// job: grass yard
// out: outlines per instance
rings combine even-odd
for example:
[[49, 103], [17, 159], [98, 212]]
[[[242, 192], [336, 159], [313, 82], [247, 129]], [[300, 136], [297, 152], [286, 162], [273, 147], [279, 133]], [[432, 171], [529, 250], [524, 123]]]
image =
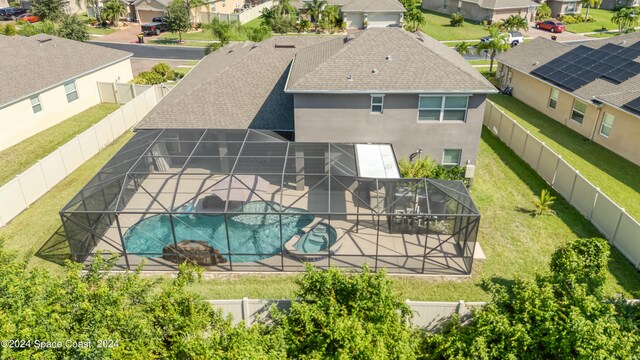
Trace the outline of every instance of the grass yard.
[[[427, 21], [427, 23], [420, 28], [426, 34], [440, 41], [447, 40], [472, 40], [479, 39], [489, 34], [488, 31], [481, 25], [470, 22], [465, 20], [464, 26], [457, 27], [453, 27], [449, 25], [450, 16], [445, 15], [429, 11], [422, 9], [423, 13]], [[452, 45], [446, 44], [449, 46], [456, 46]]]
[[44, 157], [105, 117], [120, 107], [116, 104], [109, 104], [105, 103], [96, 105], [33, 136], [19, 143], [0, 152], [0, 186], [6, 183]]
[[590, 141], [584, 141], [582, 136], [525, 104], [514, 98], [502, 95], [491, 95], [490, 99], [492, 100], [535, 136], [546, 144], [576, 169], [596, 186], [601, 188], [609, 197], [622, 207], [626, 209], [628, 213], [637, 219], [640, 219], [640, 167], [595, 143]]
[[[405, 298], [416, 300], [467, 301], [485, 301], [489, 297], [480, 284], [483, 278], [510, 279], [516, 276], [532, 278], [534, 272], [546, 269], [551, 254], [557, 246], [569, 240], [581, 237], [599, 236], [598, 232], [574, 209], [560, 198], [553, 207], [559, 215], [534, 218], [521, 209], [532, 209], [531, 201], [546, 185], [538, 175], [487, 130], [482, 135], [477, 175], [472, 195], [483, 216], [479, 233], [479, 240], [488, 259], [475, 262], [472, 280], [442, 281], [421, 277], [394, 277], [395, 286]], [[60, 224], [57, 213], [66, 203], [131, 136], [128, 132], [106, 149], [86, 163], [4, 228], [0, 229], [0, 237], [5, 239], [4, 247], [17, 252], [21, 256], [32, 254], [50, 237]], [[290, 298], [296, 289], [292, 281], [297, 275], [241, 275], [233, 274], [212, 280], [205, 280], [192, 286], [192, 290], [206, 298], [216, 299], [249, 297], [270, 299]], [[611, 294], [619, 292], [631, 297], [640, 297], [640, 274], [614, 249], [606, 291]], [[62, 274], [62, 267], [33, 256], [29, 266], [45, 267], [57, 274]]]
[[103, 27], [95, 27], [88, 25], [87, 26], [87, 31], [89, 34], [96, 35], [107, 35], [115, 32], [119, 30], [117, 28]]
[[[597, 21], [593, 22], [587, 22], [583, 23], [571, 24], [566, 25], [566, 30], [575, 33], [596, 32], [601, 30], [603, 26], [608, 30], [614, 30], [618, 28], [615, 24], [611, 22], [611, 18], [615, 11], [600, 9], [595, 9], [593, 8], [589, 10], [589, 17], [592, 17]], [[582, 15], [586, 15], [586, 10], [584, 7], [582, 10]]]
[[[131, 132], [127, 132], [81, 166], [34, 203], [26, 210], [15, 218], [6, 226], [0, 229], [0, 243], [4, 239], [3, 247], [11, 251], [16, 251], [22, 256], [27, 256], [35, 253], [58, 228], [61, 224], [58, 212], [98, 171], [134, 134]], [[33, 256], [30, 260], [29, 266], [46, 268], [56, 274], [62, 274], [64, 270], [60, 266]]]
[[[200, 30], [202, 31], [197, 31], [182, 33], [182, 39], [187, 41], [190, 40], [197, 40], [214, 41], [213, 36], [211, 32], [206, 30]], [[154, 37], [154, 39], [165, 39], [178, 40], [179, 38], [178, 34], [176, 33], [165, 32], [158, 37]]]

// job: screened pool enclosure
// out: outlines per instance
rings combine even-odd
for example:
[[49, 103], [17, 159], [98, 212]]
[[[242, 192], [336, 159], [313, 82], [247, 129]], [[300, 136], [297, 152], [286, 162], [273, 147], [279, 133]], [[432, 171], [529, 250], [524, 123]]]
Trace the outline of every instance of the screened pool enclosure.
[[390, 273], [453, 275], [470, 273], [480, 216], [463, 183], [459, 181], [397, 178], [397, 166], [393, 158], [393, 170], [386, 164], [389, 176], [382, 178], [361, 177], [364, 164], [355, 144], [289, 142], [274, 132], [247, 130], [218, 130], [166, 129], [139, 131], [60, 212], [70, 255], [73, 260], [88, 263], [93, 257], [113, 253], [118, 255], [117, 268], [131, 270], [144, 261], [144, 270], [175, 270], [180, 262], [191, 260], [211, 271], [303, 271], [305, 261], [321, 267], [359, 268], [366, 263], [373, 269], [385, 268]]

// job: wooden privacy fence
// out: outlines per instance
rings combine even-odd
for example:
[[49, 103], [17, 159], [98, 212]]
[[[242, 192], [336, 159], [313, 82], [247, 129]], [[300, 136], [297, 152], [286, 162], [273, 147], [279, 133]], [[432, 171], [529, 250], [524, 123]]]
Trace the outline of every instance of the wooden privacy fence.
[[487, 100], [484, 119], [484, 125], [496, 135], [532, 168], [562, 196], [594, 225], [636, 268], [640, 269], [640, 224], [623, 209], [614, 202], [557, 154], [506, 114], [492, 102]]
[[44, 158], [39, 161], [0, 188], [0, 227], [5, 225], [81, 165], [142, 119], [160, 100], [162, 92], [157, 90], [157, 86], [152, 86], [118, 109]]
[[[454, 302], [426, 302], [405, 300], [413, 312], [412, 324], [425, 330], [434, 331], [454, 314], [458, 314], [462, 318], [466, 318], [471, 314], [471, 309], [486, 304], [483, 302], [477, 302], [465, 303], [464, 301]], [[224, 300], [208, 300], [214, 307], [222, 310], [223, 316], [232, 315], [233, 323], [237, 325], [240, 321], [244, 321], [245, 325], [249, 326], [253, 324], [257, 321], [262, 321], [267, 320], [271, 307], [275, 307], [280, 310], [284, 310], [291, 307], [292, 300], [263, 300], [243, 298], [244, 299]]]

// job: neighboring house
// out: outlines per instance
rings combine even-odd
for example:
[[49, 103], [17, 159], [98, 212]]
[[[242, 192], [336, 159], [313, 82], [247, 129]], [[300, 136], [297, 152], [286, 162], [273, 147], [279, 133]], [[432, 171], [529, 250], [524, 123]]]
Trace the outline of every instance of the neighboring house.
[[581, 14], [582, 8], [582, 2], [574, 0], [549, 0], [545, 2], [550, 8], [552, 17], [558, 18], [563, 15], [574, 15]]
[[292, 36], [276, 37], [258, 44], [247, 43], [230, 45], [208, 56], [159, 103], [138, 125], [137, 129], [180, 128], [197, 128], [230, 129], [247, 128], [277, 131], [300, 142], [341, 142], [392, 143], [397, 157], [406, 157], [419, 149], [440, 162], [451, 165], [476, 164], [486, 94], [496, 92], [495, 88], [455, 51], [424, 35], [409, 33], [400, 28], [373, 28], [348, 36]]
[[[165, 15], [165, 11], [171, 0], [136, 0], [131, 2], [128, 8], [128, 17], [133, 18], [131, 19], [142, 24], [150, 22], [156, 17], [161, 17]], [[204, 5], [199, 8], [195, 8], [191, 9], [191, 19], [196, 22], [200, 21], [201, 12], [206, 11], [208, 12], [208, 5]], [[218, 1], [215, 1], [210, 4], [214, 4], [217, 6]], [[214, 6], [211, 6], [211, 11], [214, 12]], [[226, 3], [232, 3], [232, 1], [226, 1]]]
[[513, 96], [580, 134], [585, 138], [593, 141], [640, 166], [640, 72], [640, 34], [633, 33], [608, 39], [587, 42], [581, 45], [568, 45], [541, 38], [537, 38], [528, 43], [501, 54], [497, 58], [499, 63], [497, 73], [502, 86], [511, 86]]
[[444, 14], [461, 13], [466, 19], [477, 22], [485, 21], [490, 22], [503, 20], [512, 15], [517, 15], [525, 18], [530, 21], [534, 21], [536, 9], [541, 5], [531, 0], [423, 0], [422, 4], [422, 8]]
[[0, 134], [0, 151], [101, 102], [98, 90], [97, 82], [127, 82], [133, 78], [129, 53], [43, 34], [30, 37], [15, 36], [9, 37], [0, 35], [0, 46], [3, 60], [0, 64], [0, 71], [3, 75], [0, 79], [0, 124], [3, 130]]
[[622, 7], [635, 7], [640, 5], [640, 1], [638, 0], [603, 0], [601, 5], [600, 8], [602, 9], [611, 10], [615, 10]]
[[[348, 29], [363, 29], [365, 22], [368, 28], [379, 27], [388, 27], [393, 26], [398, 27], [402, 26], [405, 9], [401, 3], [397, 0], [328, 0], [327, 3], [331, 5], [336, 5], [340, 7], [342, 17], [345, 22]], [[292, 4], [303, 12], [305, 0], [295, 0]]]

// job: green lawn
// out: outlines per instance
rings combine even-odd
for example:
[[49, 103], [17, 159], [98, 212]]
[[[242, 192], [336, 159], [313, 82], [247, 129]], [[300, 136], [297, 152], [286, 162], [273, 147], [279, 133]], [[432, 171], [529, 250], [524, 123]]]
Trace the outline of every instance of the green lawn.
[[[203, 41], [214, 41], [213, 35], [209, 30], [203, 29], [204, 30], [185, 33], [182, 34], [182, 39], [188, 41], [186, 45], [197, 46], [206, 46], [209, 44], [195, 42], [192, 40]], [[177, 34], [169, 33], [167, 32], [154, 39], [152, 43], [161, 44], [176, 44], [179, 38]], [[248, 40], [245, 33], [241, 31], [233, 30], [231, 33], [231, 41], [246, 41]], [[261, 18], [257, 18], [243, 25], [244, 28], [260, 27], [261, 22]]]
[[[611, 17], [613, 16], [614, 12], [610, 10], [598, 9], [593, 9], [593, 8], [589, 10], [589, 16], [594, 18], [597, 21], [593, 22], [589, 22], [573, 24], [566, 25], [566, 30], [575, 33], [580, 33], [600, 31], [603, 26], [608, 30], [613, 30], [617, 29], [617, 25], [611, 22]], [[582, 15], [586, 15], [586, 9], [582, 8]]]
[[4, 184], [46, 156], [59, 147], [63, 145], [71, 139], [102, 119], [120, 107], [116, 104], [109, 104], [105, 103], [96, 105], [17, 144], [0, 152], [0, 186]]
[[519, 123], [561, 156], [596, 186], [634, 217], [640, 220], [640, 171], [640, 167], [593, 142], [584, 140], [582, 136], [514, 98], [502, 95], [491, 95], [490, 99], [502, 108]]
[[[199, 40], [214, 41], [213, 36], [211, 32], [206, 30], [197, 31], [182, 33], [182, 40]], [[178, 33], [173, 33], [167, 32], [162, 34], [158, 37], [154, 37], [154, 39], [165, 39], [178, 40], [179, 38]]]
[[422, 9], [422, 10], [427, 22], [421, 29], [424, 33], [440, 41], [447, 40], [472, 40], [479, 39], [489, 34], [488, 31], [481, 25], [466, 21], [464, 22], [464, 26], [457, 27], [453, 27], [449, 25], [450, 16], [444, 15]]
[[469, 63], [473, 65], [490, 65], [490, 60], [469, 60]]
[[[573, 238], [599, 236], [598, 232], [574, 209], [560, 198], [553, 207], [559, 215], [533, 218], [521, 209], [531, 209], [534, 195], [547, 186], [539, 176], [486, 129], [482, 136], [477, 174], [472, 195], [483, 216], [479, 232], [479, 240], [487, 257], [485, 261], [475, 261], [472, 280], [445, 281], [421, 277], [394, 277], [395, 286], [401, 291], [404, 297], [415, 300], [468, 301], [481, 301], [489, 298], [480, 285], [483, 278], [509, 279], [516, 275], [531, 279], [534, 272], [546, 269], [551, 254], [556, 247]], [[69, 200], [126, 141], [132, 135], [128, 133], [86, 163], [4, 228], [0, 229], [0, 238], [4, 237], [6, 248], [17, 251], [21, 257], [35, 252], [61, 224], [57, 213]], [[196, 292], [207, 298], [290, 298], [295, 290], [292, 280], [296, 275], [235, 275], [204, 281], [191, 287]], [[640, 297], [640, 277], [627, 260], [622, 257], [617, 251], [613, 251], [607, 288], [608, 293], [620, 292], [630, 297]], [[30, 266], [45, 267], [60, 275], [61, 267], [35, 257], [30, 261]]]
[[107, 35], [117, 31], [119, 30], [117, 28], [103, 27], [95, 27], [88, 25], [87, 26], [87, 31], [89, 34], [100, 35]]

